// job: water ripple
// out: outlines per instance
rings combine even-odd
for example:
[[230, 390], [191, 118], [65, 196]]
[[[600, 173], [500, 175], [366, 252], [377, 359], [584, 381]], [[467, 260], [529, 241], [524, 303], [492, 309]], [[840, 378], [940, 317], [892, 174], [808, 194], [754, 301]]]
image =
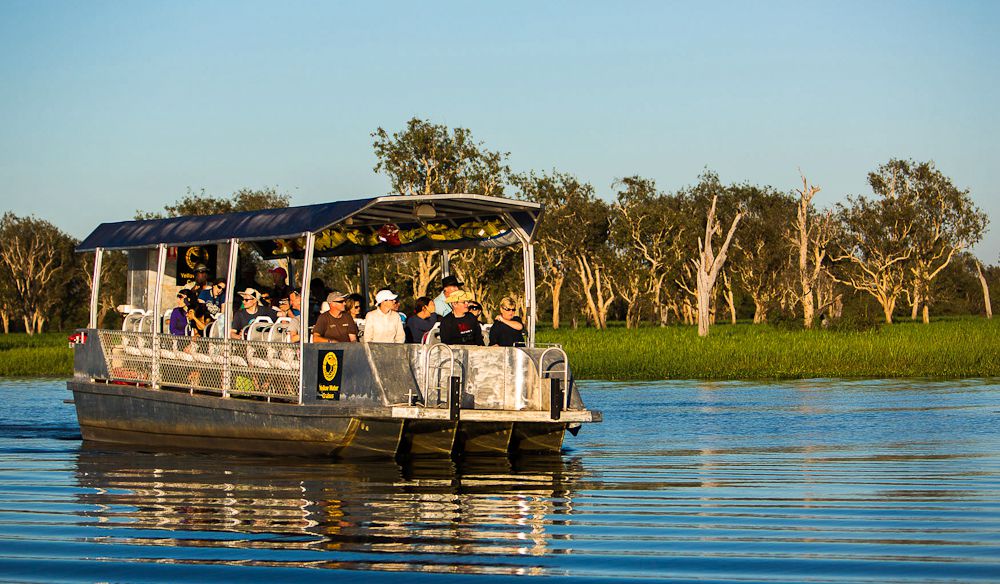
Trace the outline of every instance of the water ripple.
[[216, 455], [155, 454], [82, 445], [62, 384], [48, 380], [0, 382], [0, 580], [34, 582], [243, 580], [257, 582], [314, 580], [318, 570], [337, 570], [340, 578], [388, 579], [403, 571], [409, 581], [470, 573], [495, 579], [536, 575], [585, 580], [649, 580], [713, 582], [962, 582], [1000, 581], [1000, 432], [992, 422], [1000, 405], [1000, 389], [993, 381], [817, 381], [770, 384], [684, 382], [628, 384], [590, 383], [583, 390], [589, 406], [605, 411], [605, 424], [585, 428], [562, 457], [505, 461], [419, 462], [406, 466]]

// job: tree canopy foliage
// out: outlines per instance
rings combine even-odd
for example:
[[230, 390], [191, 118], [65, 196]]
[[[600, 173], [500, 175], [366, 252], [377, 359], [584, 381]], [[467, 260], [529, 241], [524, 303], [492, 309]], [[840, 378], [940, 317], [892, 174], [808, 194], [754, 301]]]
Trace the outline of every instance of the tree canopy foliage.
[[[393, 194], [469, 193], [517, 197], [541, 203], [546, 208], [534, 243], [541, 316], [555, 328], [586, 323], [602, 329], [612, 320], [625, 320], [626, 326], [710, 323], [722, 319], [752, 318], [754, 322], [796, 322], [810, 328], [816, 320], [828, 326], [848, 312], [866, 319], [870, 310], [887, 323], [899, 318], [904, 302], [913, 319], [935, 313], [990, 312], [990, 296], [1000, 291], [1000, 268], [981, 264], [969, 251], [985, 234], [989, 217], [975, 205], [968, 190], [960, 188], [932, 162], [892, 159], [867, 174], [871, 193], [850, 195], [839, 204], [822, 207], [813, 198], [821, 190], [801, 175], [801, 190], [790, 179], [788, 185], [725, 184], [708, 168], [690, 185], [662, 191], [652, 179], [631, 173], [614, 180], [607, 192], [563, 170], [512, 172], [508, 153], [477, 140], [470, 130], [413, 117], [394, 133], [380, 127], [371, 134], [376, 172], [389, 177]], [[6, 331], [17, 319], [32, 333], [53, 322], [61, 326], [82, 324], [93, 256], [72, 254], [74, 240], [46, 221], [5, 214], [0, 222], [0, 318]], [[450, 270], [464, 280], [490, 314], [501, 297], [510, 296], [523, 305], [523, 275], [518, 251], [509, 249], [475, 249], [449, 253]], [[437, 294], [443, 267], [438, 253], [374, 256], [368, 261], [371, 285], [390, 287], [411, 297]], [[289, 206], [291, 197], [272, 188], [243, 189], [222, 197], [191, 190], [161, 210], [136, 212], [139, 219], [245, 211]], [[361, 264], [357, 257], [320, 259], [313, 273], [331, 287], [365, 293], [358, 289]], [[122, 299], [123, 288], [102, 284], [99, 306], [104, 314]], [[125, 256], [111, 254], [103, 263], [104, 276], [124, 280]], [[842, 197], [823, 192], [831, 201]]]

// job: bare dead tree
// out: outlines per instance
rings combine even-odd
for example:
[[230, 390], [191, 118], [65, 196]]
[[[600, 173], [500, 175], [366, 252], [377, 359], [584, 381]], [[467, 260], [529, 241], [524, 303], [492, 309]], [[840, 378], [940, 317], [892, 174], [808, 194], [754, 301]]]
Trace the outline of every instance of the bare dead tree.
[[718, 254], [713, 251], [712, 240], [716, 234], [721, 234], [721, 226], [715, 216], [718, 196], [713, 196], [712, 203], [707, 216], [705, 234], [703, 239], [699, 238], [699, 257], [691, 262], [697, 273], [697, 300], [699, 336], [704, 337], [708, 335], [711, 322], [710, 304], [712, 292], [719, 274], [723, 266], [736, 229], [743, 216], [743, 211], [738, 211], [733, 220]]
[[975, 261], [978, 277], [981, 285], [984, 297], [984, 302], [987, 319], [992, 319], [992, 308], [989, 288], [987, 280], [984, 275], [981, 264], [978, 260]]
[[805, 176], [801, 174], [803, 186], [799, 192], [799, 201], [794, 234], [798, 255], [798, 269], [800, 293], [799, 300], [803, 310], [803, 324], [808, 330], [813, 327], [817, 311], [816, 285], [824, 269], [823, 265], [833, 233], [833, 215], [829, 212], [818, 218], [812, 211], [812, 199], [822, 188], [810, 184]]
[[608, 275], [603, 261], [586, 253], [574, 253], [581, 294], [585, 302], [585, 310], [597, 329], [603, 329], [607, 328], [607, 312], [615, 297], [615, 293], [612, 280]]

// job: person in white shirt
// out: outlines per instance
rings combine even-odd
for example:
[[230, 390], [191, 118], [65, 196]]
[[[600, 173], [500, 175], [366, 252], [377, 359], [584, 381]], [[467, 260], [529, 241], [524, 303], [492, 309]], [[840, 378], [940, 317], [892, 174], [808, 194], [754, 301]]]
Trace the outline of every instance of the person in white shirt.
[[376, 294], [375, 301], [377, 307], [366, 315], [362, 340], [367, 343], [373, 342], [390, 343], [403, 343], [405, 339], [405, 334], [399, 314], [394, 310], [396, 294], [386, 288]]

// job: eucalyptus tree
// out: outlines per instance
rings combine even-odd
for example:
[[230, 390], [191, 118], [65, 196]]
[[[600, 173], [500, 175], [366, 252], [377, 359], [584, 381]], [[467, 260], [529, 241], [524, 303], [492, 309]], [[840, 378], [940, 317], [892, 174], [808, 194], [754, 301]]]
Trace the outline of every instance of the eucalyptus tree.
[[972, 201], [968, 190], [959, 190], [953, 182], [936, 168], [933, 162], [916, 162], [912, 160], [892, 159], [868, 175], [868, 181], [877, 196], [894, 199], [912, 207], [912, 228], [909, 236], [911, 252], [907, 267], [909, 274], [907, 293], [911, 307], [911, 318], [915, 320], [922, 306], [924, 323], [929, 321], [929, 303], [933, 295], [933, 281], [949, 264], [957, 253], [977, 243], [982, 237], [989, 219]]
[[754, 323], [766, 322], [768, 310], [779, 300], [785, 286], [791, 266], [791, 254], [788, 246], [789, 226], [795, 213], [795, 202], [788, 194], [780, 192], [771, 187], [745, 184], [729, 186], [729, 193], [745, 211], [739, 231], [734, 240], [730, 268], [738, 285], [750, 296], [754, 304]]
[[[459, 127], [453, 129], [418, 118], [411, 118], [403, 130], [391, 134], [381, 127], [372, 133], [374, 153], [378, 159], [373, 171], [387, 175], [394, 191], [402, 195], [448, 194], [467, 193], [495, 196], [502, 196], [510, 173], [507, 163], [510, 153], [490, 150], [481, 142], [477, 142], [468, 129]], [[398, 267], [413, 280], [413, 293], [418, 296], [427, 295], [432, 283], [441, 275], [441, 266], [436, 260], [436, 252], [418, 252], [399, 259]]]
[[536, 263], [540, 280], [549, 290], [552, 301], [552, 328], [559, 328], [562, 297], [566, 284], [572, 281], [576, 285], [586, 314], [600, 329], [606, 322], [607, 310], [614, 296], [608, 271], [608, 234], [610, 219], [608, 205], [596, 197], [593, 185], [582, 183], [574, 176], [556, 171], [537, 174], [533, 171], [513, 177], [512, 182], [523, 198], [544, 204], [545, 212], [536, 240]]
[[163, 211], [146, 212], [142, 211], [136, 211], [136, 219], [156, 219], [169, 217], [211, 215], [237, 212], [289, 207], [291, 197], [286, 193], [279, 193], [275, 187], [266, 187], [259, 189], [245, 187], [236, 191], [228, 197], [216, 196], [207, 194], [204, 188], [197, 192], [189, 188], [184, 196], [174, 203], [165, 205]]
[[976, 259], [974, 261], [977, 273], [977, 276], [980, 283], [983, 295], [984, 308], [987, 319], [992, 319], [993, 313], [989, 285], [983, 270], [981, 262]]
[[837, 250], [832, 259], [837, 263], [836, 280], [856, 290], [870, 295], [882, 306], [885, 323], [892, 323], [895, 307], [907, 284], [908, 262], [914, 254], [910, 239], [915, 228], [914, 207], [902, 197], [890, 197], [871, 199], [859, 196], [849, 196], [847, 205], [838, 204], [838, 219], [844, 235], [836, 242]]
[[616, 201], [612, 208], [612, 220], [610, 236], [613, 248], [619, 256], [622, 267], [616, 271], [616, 287], [620, 296], [627, 302], [626, 325], [631, 328], [637, 326], [640, 319], [643, 302], [647, 300], [653, 308], [661, 325], [666, 324], [666, 289], [670, 283], [670, 275], [677, 272], [682, 255], [683, 235], [688, 226], [681, 218], [680, 198], [657, 191], [654, 180], [631, 176], [616, 181]]
[[[119, 305], [125, 303], [126, 293], [127, 267], [127, 257], [124, 251], [106, 251], [101, 263], [100, 282], [98, 301], [98, 311], [97, 322], [99, 327], [103, 326], [106, 317]], [[94, 252], [83, 253], [78, 258], [74, 279], [79, 281], [86, 297], [90, 296], [93, 284]]]
[[616, 296], [614, 282], [620, 267], [617, 263], [609, 242], [611, 219], [610, 205], [594, 195], [592, 188], [589, 195], [574, 201], [580, 219], [575, 244], [571, 249], [577, 276], [576, 280], [586, 313], [596, 328], [603, 329], [607, 327], [607, 317], [610, 306]]
[[699, 238], [699, 254], [692, 262], [696, 270], [697, 282], [698, 334], [702, 337], [708, 336], [711, 323], [710, 300], [718, 275], [724, 264], [737, 227], [743, 216], [743, 211], [737, 211], [731, 222], [718, 253], [713, 250], [713, 240], [716, 235], [722, 235], [722, 224], [716, 216], [716, 211], [718, 196], [716, 195], [712, 200], [706, 219], [704, 238]]
[[[698, 324], [699, 336], [707, 336], [715, 314], [713, 301], [716, 291], [716, 283], [724, 265], [738, 225], [744, 213], [731, 188], [724, 187], [716, 173], [706, 170], [699, 178], [698, 183], [677, 193], [683, 209], [682, 216], [692, 222], [690, 232], [684, 240], [685, 247], [688, 251], [686, 265], [675, 281], [680, 289], [688, 293], [687, 303], [693, 296], [695, 303], [695, 317]], [[720, 216], [733, 217], [723, 238], [721, 247], [716, 253], [714, 240], [717, 235], [723, 235]], [[730, 310], [734, 313], [730, 296]]]
[[8, 280], [13, 307], [22, 318], [26, 332], [30, 335], [42, 332], [46, 323], [65, 301], [74, 299], [67, 298], [65, 292], [73, 275], [75, 240], [47, 221], [33, 217], [19, 217], [7, 211], [0, 219], [0, 279]]
[[797, 296], [802, 308], [804, 328], [812, 329], [817, 312], [822, 312], [833, 299], [833, 294], [823, 294], [821, 289], [830, 286], [820, 286], [820, 282], [831, 282], [826, 272], [830, 245], [837, 230], [836, 222], [832, 212], [818, 213], [811, 201], [822, 188], [810, 183], [803, 174], [802, 179], [802, 189], [797, 190], [798, 198], [794, 225], [789, 236], [797, 253]]
[[390, 178], [393, 190], [403, 195], [450, 193], [471, 193], [497, 196], [502, 195], [509, 168], [506, 163], [510, 153], [488, 150], [482, 142], [476, 142], [469, 129], [458, 127], [453, 129], [418, 118], [408, 120], [405, 130], [390, 134], [381, 127], [371, 134], [375, 153], [378, 161], [373, 171], [385, 174]]

